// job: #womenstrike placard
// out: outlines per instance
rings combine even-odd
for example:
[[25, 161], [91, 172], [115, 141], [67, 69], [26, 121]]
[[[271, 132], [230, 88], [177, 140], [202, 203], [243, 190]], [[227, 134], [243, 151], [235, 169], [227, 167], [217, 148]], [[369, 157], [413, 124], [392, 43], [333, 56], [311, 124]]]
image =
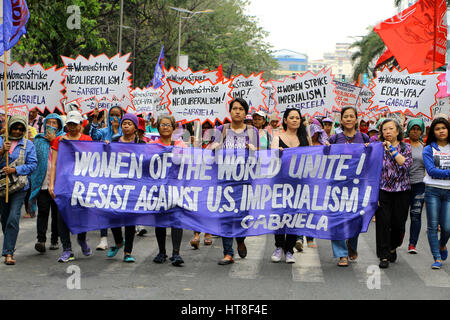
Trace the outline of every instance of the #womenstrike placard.
[[143, 225], [165, 227], [174, 227], [205, 232], [227, 237], [259, 235], [269, 233], [291, 233], [325, 239], [347, 239], [361, 232], [366, 232], [377, 205], [382, 164], [383, 148], [380, 142], [366, 147], [362, 144], [293, 148], [282, 151], [268, 150], [254, 152], [230, 150], [211, 150], [116, 143], [109, 144], [78, 141], [62, 141], [58, 155], [58, 166], [55, 189], [57, 205], [71, 232], [75, 233], [127, 225]]
[[[7, 85], [8, 103], [16, 107], [26, 105], [29, 109], [38, 108], [42, 113], [47, 108], [50, 112], [54, 112], [54, 110], [61, 107], [61, 102], [64, 98], [63, 92], [65, 88], [63, 82], [65, 77], [64, 72], [64, 68], [57, 69], [56, 66], [46, 69], [40, 64], [31, 65], [27, 63], [24, 67], [17, 62], [8, 65], [7, 78]], [[4, 73], [0, 73], [0, 99], [4, 105]], [[0, 62], [0, 68], [4, 68], [3, 62]]]
[[439, 90], [438, 85], [439, 81], [438, 78], [439, 74], [427, 74], [415, 73], [411, 74], [406, 70], [400, 71], [395, 68], [391, 71], [385, 67], [382, 71], [376, 73], [376, 78], [371, 81], [375, 86], [371, 89], [374, 94], [371, 100], [372, 104], [369, 108], [369, 110], [379, 111], [385, 107], [392, 113], [400, 112], [404, 115], [407, 111], [414, 116], [423, 115], [431, 119], [432, 118], [431, 107], [436, 104], [436, 96]]

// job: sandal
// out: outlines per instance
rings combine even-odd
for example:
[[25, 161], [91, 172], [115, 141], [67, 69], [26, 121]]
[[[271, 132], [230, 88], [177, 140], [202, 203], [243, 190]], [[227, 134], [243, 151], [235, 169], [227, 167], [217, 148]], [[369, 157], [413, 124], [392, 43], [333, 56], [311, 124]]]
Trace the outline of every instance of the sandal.
[[340, 267], [348, 267], [349, 263], [348, 262], [348, 258], [346, 257], [341, 257], [337, 265]]
[[204, 245], [207, 246], [212, 245], [212, 240], [210, 235], [208, 234], [209, 235], [205, 235], [204, 241]]
[[307, 244], [308, 248], [317, 248], [317, 244], [314, 243], [314, 241], [307, 241]]
[[348, 250], [348, 252], [350, 260], [354, 261], [358, 258], [358, 254], [356, 250], [353, 250], [353, 249], [350, 245], [348, 241], [346, 241], [347, 246]]
[[191, 238], [190, 245], [195, 249], [199, 249], [200, 242], [200, 238], [195, 236], [192, 240]]
[[16, 261], [16, 260], [13, 259], [13, 255], [8, 254], [7, 256], [6, 254], [5, 260], [5, 264], [8, 265], [15, 265]]

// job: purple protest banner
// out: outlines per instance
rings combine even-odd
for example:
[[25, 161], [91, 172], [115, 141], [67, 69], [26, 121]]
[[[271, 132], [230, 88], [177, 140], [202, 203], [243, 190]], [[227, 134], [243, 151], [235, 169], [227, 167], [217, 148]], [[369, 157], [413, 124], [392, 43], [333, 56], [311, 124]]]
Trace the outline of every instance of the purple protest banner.
[[274, 234], [289, 233], [324, 239], [342, 240], [366, 231], [377, 207], [383, 150], [381, 143], [370, 144], [367, 148], [362, 144], [322, 146], [293, 148], [282, 151], [274, 150], [263, 150], [255, 152], [228, 150], [217, 151], [188, 148], [166, 147], [157, 144], [147, 145], [74, 141], [63, 141], [58, 152], [58, 165], [55, 188], [56, 201], [62, 216], [72, 233], [76, 233], [128, 225], [140, 225], [164, 227], [173, 227], [210, 233], [226, 237], [252, 236], [270, 233]]

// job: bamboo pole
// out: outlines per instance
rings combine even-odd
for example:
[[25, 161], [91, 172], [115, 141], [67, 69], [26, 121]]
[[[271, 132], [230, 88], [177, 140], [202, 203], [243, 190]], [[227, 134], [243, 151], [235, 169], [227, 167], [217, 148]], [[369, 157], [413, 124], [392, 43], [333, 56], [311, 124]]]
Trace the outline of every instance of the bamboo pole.
[[[4, 143], [6, 143], [7, 142], [9, 138], [8, 133], [9, 135], [8, 128], [8, 111], [7, 90], [7, 51], [5, 51], [4, 54], [4, 86], [5, 106], [5, 129], [6, 127], [5, 134], [5, 139]], [[10, 176], [6, 175], [6, 193], [5, 202], [8, 203], [9, 199], [9, 177]], [[6, 167], [10, 166], [9, 165], [9, 152], [7, 152], [6, 155]]]

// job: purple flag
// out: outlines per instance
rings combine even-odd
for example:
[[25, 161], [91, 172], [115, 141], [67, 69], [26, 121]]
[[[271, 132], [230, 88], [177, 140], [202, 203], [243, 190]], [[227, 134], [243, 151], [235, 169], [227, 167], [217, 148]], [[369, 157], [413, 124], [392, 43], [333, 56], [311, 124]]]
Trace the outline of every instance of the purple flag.
[[155, 69], [154, 76], [152, 80], [147, 87], [149, 87], [153, 86], [154, 89], [156, 89], [162, 86], [163, 86], [162, 79], [164, 77], [164, 73], [163, 70], [165, 57], [164, 56], [164, 46], [163, 44]]
[[118, 143], [105, 144], [96, 142], [70, 141], [61, 141], [57, 163], [58, 167], [55, 186], [56, 202], [62, 216], [72, 233], [131, 225], [142, 225], [164, 227], [173, 227], [231, 237], [253, 236], [270, 233], [277, 234], [289, 233], [324, 239], [340, 240], [347, 239], [366, 231], [378, 206], [378, 198], [384, 150], [381, 143], [375, 143], [366, 147], [362, 144], [322, 146], [291, 148], [280, 152], [276, 150], [263, 150], [254, 152], [231, 150], [215, 151], [190, 148], [166, 147], [156, 144], [145, 145]]
[[15, 45], [16, 45], [22, 35], [26, 34], [26, 30], [25, 26], [29, 19], [30, 15], [27, 5], [25, 0], [3, 0], [3, 23], [0, 27], [0, 55], [3, 55], [5, 51], [9, 50]]

